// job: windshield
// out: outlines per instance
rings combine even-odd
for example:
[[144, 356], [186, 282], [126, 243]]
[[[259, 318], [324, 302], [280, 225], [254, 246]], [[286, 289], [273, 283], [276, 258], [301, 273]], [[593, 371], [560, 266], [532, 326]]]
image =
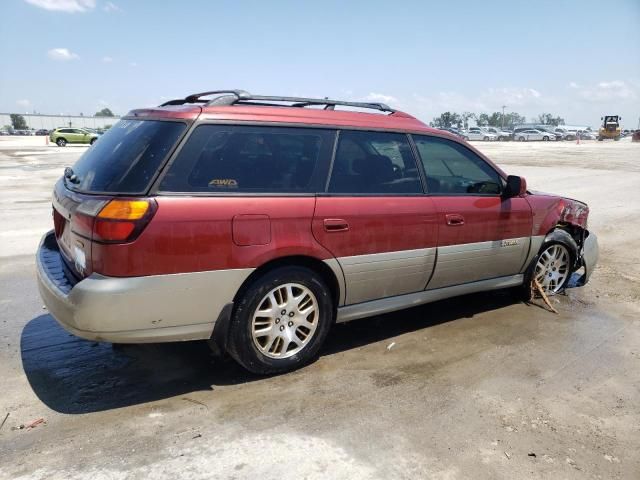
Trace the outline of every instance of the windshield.
[[164, 160], [187, 128], [186, 123], [170, 121], [138, 120], [121, 120], [111, 128], [91, 147], [86, 151], [73, 167], [71, 176], [66, 183], [68, 187], [74, 190], [89, 193], [104, 193], [137, 194], [144, 193]]

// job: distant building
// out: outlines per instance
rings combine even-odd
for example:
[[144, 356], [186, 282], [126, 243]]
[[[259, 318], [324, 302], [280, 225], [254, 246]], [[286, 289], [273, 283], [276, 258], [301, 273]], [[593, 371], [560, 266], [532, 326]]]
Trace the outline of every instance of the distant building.
[[[61, 127], [77, 127], [100, 128], [116, 123], [121, 117], [101, 117], [73, 115], [55, 115], [33, 114], [19, 114], [23, 116], [30, 129], [45, 129], [50, 130]], [[10, 113], [0, 113], [0, 129], [7, 125], [11, 126]]]

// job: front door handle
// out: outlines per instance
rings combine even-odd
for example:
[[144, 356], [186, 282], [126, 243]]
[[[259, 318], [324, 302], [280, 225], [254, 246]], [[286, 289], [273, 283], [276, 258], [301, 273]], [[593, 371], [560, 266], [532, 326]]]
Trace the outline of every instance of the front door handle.
[[340, 232], [349, 230], [349, 226], [348, 222], [342, 219], [324, 219], [323, 223], [325, 231], [330, 232]]
[[458, 214], [448, 214], [447, 213], [446, 218], [447, 225], [452, 226], [460, 226], [464, 225], [464, 218], [462, 215]]

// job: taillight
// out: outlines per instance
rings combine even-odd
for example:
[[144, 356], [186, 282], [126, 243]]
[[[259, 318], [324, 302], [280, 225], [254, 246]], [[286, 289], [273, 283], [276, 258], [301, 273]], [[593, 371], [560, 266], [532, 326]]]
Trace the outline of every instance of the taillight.
[[146, 226], [153, 216], [157, 208], [156, 200], [150, 199], [112, 199], [103, 207], [95, 218], [93, 226], [93, 241], [109, 243], [122, 243], [132, 241], [136, 239]]

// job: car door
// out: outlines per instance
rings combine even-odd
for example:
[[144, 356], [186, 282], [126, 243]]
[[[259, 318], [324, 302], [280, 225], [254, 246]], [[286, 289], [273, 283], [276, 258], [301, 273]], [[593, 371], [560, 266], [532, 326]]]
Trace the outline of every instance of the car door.
[[433, 271], [437, 240], [436, 210], [432, 199], [424, 195], [417, 163], [407, 135], [398, 133], [341, 130], [338, 141], [326, 192], [317, 198], [312, 228], [315, 239], [335, 256], [344, 274], [346, 291], [346, 305], [424, 290]]
[[84, 143], [89, 143], [89, 135], [87, 131], [79, 129], [75, 129], [74, 132], [76, 136], [76, 142], [79, 143], [86, 144]]
[[433, 200], [437, 212], [438, 244], [437, 264], [427, 288], [432, 289], [518, 274], [522, 271], [530, 248], [532, 227], [532, 213], [528, 203], [523, 197], [505, 198], [501, 196], [504, 185], [504, 181], [496, 170], [476, 153], [461, 143], [439, 137], [423, 135], [412, 135], [426, 174], [427, 191]]

